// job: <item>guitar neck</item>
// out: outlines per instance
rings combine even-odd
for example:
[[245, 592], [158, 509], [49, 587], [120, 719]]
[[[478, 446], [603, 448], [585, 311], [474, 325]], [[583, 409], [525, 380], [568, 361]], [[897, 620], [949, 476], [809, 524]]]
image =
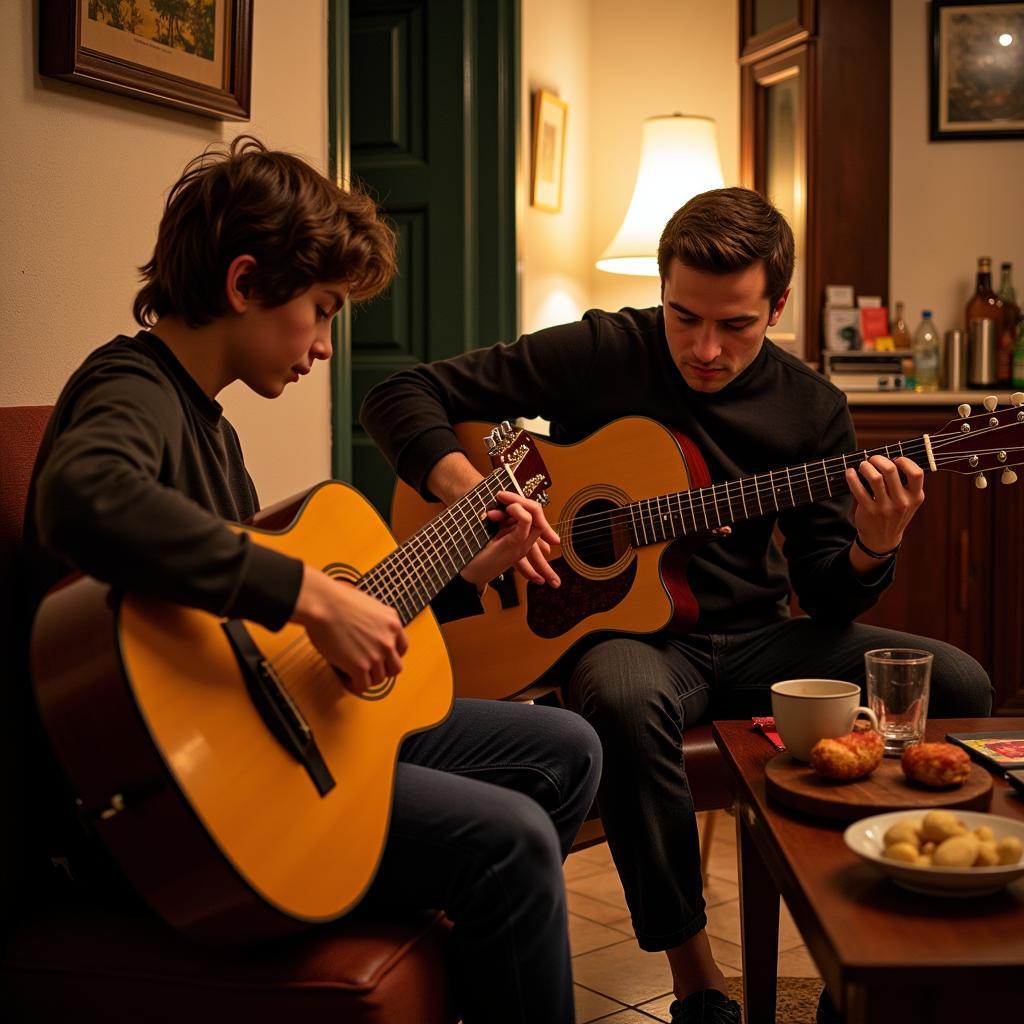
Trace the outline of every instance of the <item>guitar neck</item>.
[[357, 587], [397, 610], [404, 626], [412, 621], [461, 571], [486, 545], [494, 531], [485, 512], [494, 505], [496, 495], [503, 490], [518, 490], [513, 475], [504, 465], [494, 470], [465, 495], [422, 527], [395, 550], [356, 581]]
[[620, 512], [628, 514], [632, 542], [637, 547], [669, 541], [681, 536], [706, 534], [720, 527], [825, 500], [849, 492], [844, 472], [876, 454], [892, 459], [905, 456], [927, 471], [936, 468], [932, 459], [928, 434], [912, 440], [807, 463], [708, 486], [639, 500], [623, 507]]

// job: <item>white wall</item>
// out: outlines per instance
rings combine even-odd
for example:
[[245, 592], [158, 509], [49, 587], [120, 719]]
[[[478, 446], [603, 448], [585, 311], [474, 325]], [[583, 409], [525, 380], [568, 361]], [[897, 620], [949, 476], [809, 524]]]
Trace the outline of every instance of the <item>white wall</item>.
[[930, 308], [941, 331], [963, 326], [964, 307], [973, 290], [977, 256], [991, 256], [997, 275], [999, 261], [1012, 260], [1019, 297], [1024, 289], [1024, 140], [929, 141], [930, 5], [923, 0], [892, 0], [892, 83], [891, 248], [890, 301], [904, 300], [912, 331], [919, 320], [921, 308]]
[[[137, 267], [149, 258], [167, 190], [189, 159], [210, 144], [250, 130], [274, 147], [296, 151], [326, 170], [327, 20], [325, 0], [291, 4], [259, 3], [255, 5], [251, 122], [221, 122], [37, 75], [37, 3], [13, 0], [0, 5], [0, 135], [4, 145], [0, 159], [0, 322], [3, 326], [0, 365], [3, 405], [53, 403], [65, 379], [90, 351], [119, 332], [134, 333], [131, 305], [137, 286]], [[330, 475], [329, 378], [324, 365], [272, 405], [236, 385], [220, 397], [242, 437], [249, 465], [266, 504]]]

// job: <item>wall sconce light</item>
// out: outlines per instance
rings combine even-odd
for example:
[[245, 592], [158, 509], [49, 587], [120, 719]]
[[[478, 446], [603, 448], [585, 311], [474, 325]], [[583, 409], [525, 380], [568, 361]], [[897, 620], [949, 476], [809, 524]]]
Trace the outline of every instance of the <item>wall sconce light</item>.
[[716, 140], [715, 122], [708, 117], [674, 114], [649, 118], [644, 121], [640, 162], [633, 194], [627, 213], [615, 236], [595, 265], [598, 269], [612, 273], [658, 277], [657, 246], [663, 229], [671, 215], [696, 194], [725, 185]]

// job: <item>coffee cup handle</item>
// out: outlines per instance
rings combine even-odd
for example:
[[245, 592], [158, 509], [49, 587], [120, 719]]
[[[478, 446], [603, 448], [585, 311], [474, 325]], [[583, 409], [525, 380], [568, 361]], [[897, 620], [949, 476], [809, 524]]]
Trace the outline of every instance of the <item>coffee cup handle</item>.
[[879, 731], [879, 725], [877, 715], [870, 707], [860, 706], [854, 709], [853, 718], [851, 725], [851, 729], [861, 715], [865, 715], [869, 719], [874, 730]]

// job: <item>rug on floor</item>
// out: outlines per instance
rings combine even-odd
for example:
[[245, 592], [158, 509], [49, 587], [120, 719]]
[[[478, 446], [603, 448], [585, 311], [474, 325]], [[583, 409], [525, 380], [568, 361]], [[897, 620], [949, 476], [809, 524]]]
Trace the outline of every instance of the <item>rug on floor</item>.
[[[777, 1001], [776, 1024], [815, 1024], [815, 1014], [822, 983], [819, 978], [805, 978], [779, 977], [777, 983]], [[728, 996], [743, 1005], [742, 992], [742, 977], [727, 978]]]

